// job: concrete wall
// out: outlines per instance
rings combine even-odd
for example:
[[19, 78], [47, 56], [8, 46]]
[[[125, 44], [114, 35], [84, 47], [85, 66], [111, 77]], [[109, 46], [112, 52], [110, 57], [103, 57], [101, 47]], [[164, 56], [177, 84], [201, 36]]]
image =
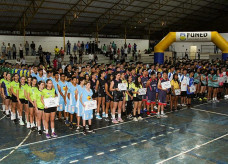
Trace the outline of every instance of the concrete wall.
[[[41, 45], [43, 49], [43, 51], [54, 52], [54, 50], [55, 46], [62, 47], [63, 47], [63, 37], [59, 37], [43, 36], [26, 36], [26, 39], [29, 43], [30, 44], [33, 40], [36, 45], [36, 50], [40, 44]], [[16, 36], [0, 35], [0, 45], [2, 45], [2, 42], [5, 42], [5, 45], [8, 45], [8, 43], [14, 44], [16, 44], [17, 50], [19, 46], [19, 45], [24, 43], [24, 37], [22, 36]], [[149, 47], [149, 40], [137, 39], [127, 39], [127, 44], [131, 43], [132, 46], [135, 42], [137, 45], [137, 49], [143, 51]], [[99, 38], [100, 44], [100, 45], [107, 44], [105, 45], [109, 44], [114, 41], [117, 45], [118, 48], [122, 48], [120, 47], [123, 46], [125, 42], [124, 39], [103, 38], [102, 38]], [[91, 38], [75, 37], [66, 37], [66, 44], [68, 40], [71, 42], [72, 48], [73, 46], [73, 44], [78, 42], [79, 40], [80, 42], [84, 41], [84, 43], [91, 41], [93, 41], [95, 40]]]

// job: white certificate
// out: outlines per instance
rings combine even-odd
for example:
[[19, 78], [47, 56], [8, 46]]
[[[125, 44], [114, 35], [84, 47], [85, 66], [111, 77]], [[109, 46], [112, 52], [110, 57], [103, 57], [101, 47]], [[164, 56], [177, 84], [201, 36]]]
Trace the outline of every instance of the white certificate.
[[119, 83], [118, 85], [118, 89], [121, 91], [126, 91], [127, 89], [127, 83]]
[[190, 87], [189, 86], [190, 92], [191, 93], [192, 93], [196, 91], [196, 87], [194, 85]]
[[167, 89], [171, 88], [171, 84], [170, 81], [165, 81], [167, 82], [163, 82], [161, 83], [162, 89]]
[[139, 94], [140, 95], [146, 95], [147, 89], [148, 88], [141, 88], [138, 90]]
[[85, 105], [85, 110], [92, 110], [97, 108], [97, 101], [95, 100], [91, 101], [88, 101], [84, 103]]
[[175, 95], [181, 95], [181, 89], [175, 89]]
[[58, 97], [54, 97], [56, 98], [48, 98], [44, 99], [45, 107], [49, 108], [53, 107], [57, 107], [59, 104]]

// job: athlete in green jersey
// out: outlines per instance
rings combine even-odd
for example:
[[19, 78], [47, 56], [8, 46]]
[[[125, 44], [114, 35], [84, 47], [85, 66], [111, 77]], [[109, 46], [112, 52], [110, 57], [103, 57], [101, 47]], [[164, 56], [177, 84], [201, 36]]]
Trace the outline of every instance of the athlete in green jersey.
[[15, 124], [16, 122], [16, 107], [18, 103], [17, 98], [17, 90], [19, 87], [19, 83], [18, 79], [19, 81], [19, 77], [16, 73], [13, 77], [14, 80], [11, 82], [10, 87], [11, 85], [12, 99], [12, 107], [11, 112], [12, 110], [11, 116], [11, 120], [14, 120]]

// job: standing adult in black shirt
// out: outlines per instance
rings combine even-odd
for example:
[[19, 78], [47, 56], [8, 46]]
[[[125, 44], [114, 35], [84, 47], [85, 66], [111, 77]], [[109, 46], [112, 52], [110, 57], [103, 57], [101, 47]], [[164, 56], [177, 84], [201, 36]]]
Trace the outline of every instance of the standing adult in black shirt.
[[71, 65], [67, 65], [64, 72], [65, 76], [69, 77], [73, 77], [71, 76], [75, 73], [72, 71], [72, 66]]
[[33, 40], [30, 46], [31, 48], [31, 55], [34, 56], [36, 55], [35, 48], [35, 44]]

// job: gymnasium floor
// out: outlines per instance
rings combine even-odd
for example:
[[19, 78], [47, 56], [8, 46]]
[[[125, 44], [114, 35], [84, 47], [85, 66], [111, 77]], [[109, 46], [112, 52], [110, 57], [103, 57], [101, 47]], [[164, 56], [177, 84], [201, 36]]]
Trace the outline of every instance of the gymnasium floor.
[[24, 127], [14, 124], [0, 113], [0, 163], [21, 163], [25, 164], [30, 163], [91, 163], [102, 163], [106, 164], [110, 163], [133, 164], [143, 163], [147, 164], [156, 163], [208, 163], [228, 163], [228, 101], [223, 100], [219, 103], [213, 104], [212, 103], [195, 105], [193, 109], [185, 109], [172, 114], [168, 114], [169, 118], [158, 119], [154, 117], [148, 117], [140, 122], [127, 121], [123, 123], [116, 125], [103, 121], [97, 121], [96, 128], [96, 133], [85, 136], [70, 130], [64, 125], [57, 122], [56, 131], [59, 136], [57, 139], [46, 140], [45, 136], [40, 136], [35, 132], [31, 132]]

